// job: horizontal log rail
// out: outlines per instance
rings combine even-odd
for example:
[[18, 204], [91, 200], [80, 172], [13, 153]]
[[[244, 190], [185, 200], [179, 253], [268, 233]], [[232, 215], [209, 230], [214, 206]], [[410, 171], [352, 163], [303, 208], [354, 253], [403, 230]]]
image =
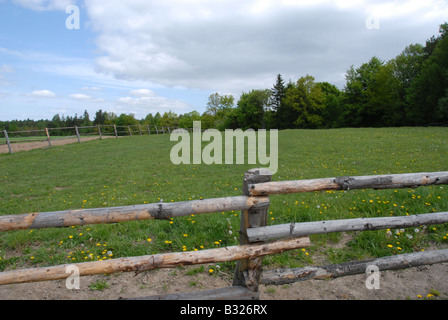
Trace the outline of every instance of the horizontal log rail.
[[249, 195], [258, 196], [273, 194], [277, 194], [298, 193], [320, 191], [337, 190], [366, 189], [381, 189], [410, 188], [424, 186], [448, 184], [448, 171], [443, 172], [425, 173], [398, 174], [382, 175], [343, 177], [289, 181], [275, 181], [248, 185], [248, 189]]
[[188, 201], [168, 203], [161, 202], [157, 203], [116, 207], [100, 208], [47, 212], [0, 216], [0, 231], [12, 231], [16, 230], [64, 227], [79, 225], [102, 224], [151, 219], [165, 220], [171, 218], [191, 215], [235, 210], [247, 210], [251, 208], [265, 207], [269, 206], [269, 201], [268, 197], [258, 197], [236, 196], [232, 197]]
[[324, 234], [336, 232], [367, 231], [386, 229], [390, 229], [405, 228], [424, 225], [430, 225], [448, 223], [448, 212], [431, 213], [405, 216], [365, 218], [344, 219], [306, 222], [283, 224], [247, 229], [247, 237], [251, 243], [260, 241], [264, 241], [282, 238], [294, 237], [317, 234]]
[[140, 273], [146, 271], [163, 268], [171, 268], [183, 265], [191, 265], [224, 262], [246, 259], [252, 259], [267, 255], [276, 254], [291, 250], [308, 247], [310, 245], [310, 241], [308, 237], [299, 237], [301, 238], [279, 240], [275, 242], [262, 244], [234, 246], [196, 251], [168, 253], [143, 256], [130, 257], [63, 265], [0, 272], [0, 285], [63, 279], [68, 278], [71, 274], [69, 267], [77, 267], [79, 271], [79, 276], [103, 274], [110, 274], [120, 272], [132, 272]]
[[448, 249], [435, 250], [390, 256], [367, 260], [350, 262], [340, 264], [321, 266], [309, 266], [300, 268], [284, 269], [276, 269], [264, 271], [261, 279], [261, 283], [267, 285], [279, 285], [314, 279], [318, 280], [327, 279], [332, 279], [340, 277], [366, 273], [368, 266], [374, 266], [378, 267], [378, 271], [393, 270], [397, 270], [425, 265], [429, 265], [448, 262]]

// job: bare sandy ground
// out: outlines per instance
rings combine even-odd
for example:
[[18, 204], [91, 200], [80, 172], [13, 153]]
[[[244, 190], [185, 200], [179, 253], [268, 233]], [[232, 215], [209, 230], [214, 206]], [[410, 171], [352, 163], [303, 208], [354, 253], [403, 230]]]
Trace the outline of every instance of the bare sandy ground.
[[[0, 300], [111, 300], [144, 297], [168, 294], [220, 288], [232, 285], [232, 276], [224, 273], [209, 275], [207, 271], [193, 275], [188, 275], [187, 271], [192, 267], [154, 270], [136, 275], [132, 273], [125, 273], [109, 275], [86, 276], [80, 278], [80, 289], [67, 289], [65, 280], [60, 280], [0, 286]], [[260, 286], [260, 300], [267, 300], [422, 300], [427, 299], [448, 300], [448, 263], [437, 264], [394, 271], [380, 271], [379, 289], [367, 289], [366, 285], [367, 275], [362, 274], [329, 280], [309, 280], [281, 286]], [[100, 290], [93, 289], [92, 285], [98, 282], [107, 282], [107, 288]]]
[[[45, 141], [28, 142], [16, 143], [12, 143], [11, 146], [13, 153], [24, 151], [27, 151], [35, 149], [45, 149], [50, 147], [48, 141], [44, 140]], [[57, 146], [74, 143], [78, 143], [78, 138], [69, 138], [67, 139], [63, 139], [51, 140], [51, 146]], [[9, 153], [9, 150], [7, 144], [0, 144], [0, 153]], [[81, 142], [100, 139], [97, 137], [80, 137]], [[113, 138], [110, 136], [105, 136], [102, 138]]]

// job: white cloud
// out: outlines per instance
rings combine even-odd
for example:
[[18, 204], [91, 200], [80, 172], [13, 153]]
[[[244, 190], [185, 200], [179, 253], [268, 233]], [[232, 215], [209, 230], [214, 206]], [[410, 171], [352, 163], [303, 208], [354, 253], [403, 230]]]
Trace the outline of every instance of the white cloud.
[[92, 99], [92, 97], [88, 95], [84, 94], [70, 94], [69, 97], [76, 100], [87, 100]]
[[52, 98], [56, 97], [56, 94], [53, 92], [49, 90], [35, 90], [28, 94], [28, 96], [29, 96], [37, 98]]
[[12, 73], [14, 72], [14, 68], [13, 67], [9, 65], [4, 64], [0, 66], [0, 73]]
[[[119, 79], [149, 81], [166, 86], [179, 86], [212, 90], [220, 90], [237, 94], [253, 88], [271, 87], [278, 73], [294, 80], [307, 73], [315, 76], [316, 80], [341, 84], [345, 82], [343, 74], [352, 64], [356, 65], [367, 61], [375, 55], [383, 59], [389, 59], [400, 53], [407, 45], [424, 41], [437, 32], [439, 25], [448, 12], [445, 2], [438, 0], [418, 1], [322, 0], [317, 1], [291, 0], [276, 1], [272, 0], [218, 0], [214, 1], [198, 0], [147, 1], [141, 0], [125, 1], [111, 0], [106, 7], [101, 0], [86, 1], [86, 10], [90, 19], [89, 24], [97, 34], [96, 43], [101, 54], [96, 61], [98, 71], [111, 75]], [[366, 29], [366, 21], [371, 13], [381, 12], [388, 23], [381, 23], [381, 32]], [[422, 17], [437, 13], [438, 19], [429, 22]]]
[[137, 89], [133, 90], [129, 93], [133, 96], [146, 97], [150, 97], [155, 96], [155, 94], [152, 90], [146, 89]]
[[131, 110], [137, 117], [144, 118], [149, 113], [154, 113], [159, 112], [162, 114], [165, 112], [172, 111], [178, 114], [182, 114], [190, 111], [193, 108], [185, 102], [178, 100], [160, 96], [148, 89], [136, 89], [129, 92], [131, 96], [121, 97], [116, 100], [115, 107], [125, 113], [129, 113], [122, 110]]
[[13, 0], [12, 2], [25, 8], [37, 11], [63, 10], [65, 10], [68, 6], [76, 3], [76, 1], [70, 0]]
[[77, 93], [73, 94], [70, 94], [69, 97], [74, 100], [86, 102], [94, 102], [96, 103], [103, 102], [106, 100], [102, 98], [96, 98], [89, 95]]
[[101, 89], [101, 88], [93, 86], [94, 87], [83, 87], [79, 89], [82, 91], [100, 91]]
[[13, 67], [9, 65], [4, 64], [0, 66], [0, 85], [5, 86], [10, 86], [15, 85], [11, 82], [10, 82], [4, 74], [9, 73], [7, 74], [14, 73], [14, 69]]

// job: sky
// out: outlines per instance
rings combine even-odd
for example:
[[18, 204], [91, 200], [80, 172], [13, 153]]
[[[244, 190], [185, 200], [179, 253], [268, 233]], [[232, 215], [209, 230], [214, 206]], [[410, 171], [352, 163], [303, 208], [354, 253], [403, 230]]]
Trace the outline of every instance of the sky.
[[59, 0], [0, 0], [0, 121], [32, 119], [50, 119], [56, 114], [68, 116], [81, 115], [87, 110], [92, 120], [99, 109], [117, 114], [133, 114], [140, 120], [150, 113], [171, 111], [179, 115], [193, 111], [204, 112], [210, 95], [216, 92], [222, 95], [233, 95], [237, 101], [242, 93], [257, 89], [273, 88], [277, 74], [281, 74], [286, 82], [295, 81], [308, 74], [318, 82], [327, 81], [343, 90], [345, 83], [345, 75], [350, 66], [359, 66], [375, 56], [385, 61], [395, 57], [411, 44], [419, 43], [424, 45], [426, 40], [437, 34], [441, 24], [448, 21], [448, 0], [428, 0], [375, 1], [367, 0], [243, 0]]

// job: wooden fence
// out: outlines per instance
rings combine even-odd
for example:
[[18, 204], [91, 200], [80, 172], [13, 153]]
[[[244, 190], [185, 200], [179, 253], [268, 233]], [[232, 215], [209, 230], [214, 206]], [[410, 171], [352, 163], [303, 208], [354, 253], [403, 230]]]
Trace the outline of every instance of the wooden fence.
[[135, 299], [212, 299], [253, 300], [259, 298], [259, 284], [282, 284], [311, 279], [326, 279], [356, 274], [365, 273], [368, 266], [374, 265], [380, 270], [399, 269], [437, 263], [448, 262], [448, 250], [435, 250], [325, 266], [313, 266], [291, 269], [262, 270], [262, 260], [264, 256], [310, 246], [309, 235], [336, 232], [365, 231], [383, 229], [405, 228], [423, 225], [443, 224], [448, 222], [448, 212], [433, 213], [394, 217], [363, 218], [312, 222], [292, 222], [288, 224], [267, 226], [267, 215], [269, 208], [269, 196], [273, 194], [311, 192], [330, 190], [413, 188], [434, 185], [448, 184], [448, 172], [400, 174], [396, 175], [365, 176], [273, 182], [271, 173], [265, 169], [251, 169], [244, 174], [242, 196], [188, 201], [173, 203], [158, 203], [119, 207], [35, 213], [0, 216], [0, 231], [8, 231], [106, 223], [118, 223], [137, 220], [166, 219], [195, 214], [218, 213], [224, 211], [241, 210], [239, 246], [188, 252], [179, 252], [140, 256], [36, 268], [0, 272], [0, 285], [62, 279], [68, 278], [67, 267], [76, 266], [81, 276], [122, 272], [133, 272], [137, 274], [145, 271], [162, 268], [170, 268], [181, 265], [191, 265], [213, 263], [228, 261], [237, 261], [232, 287], [162, 296], [143, 297]]
[[[86, 137], [90, 138], [93, 137], [100, 139], [104, 137], [112, 137], [140, 135], [163, 134], [171, 133], [175, 128], [174, 127], [150, 125], [138, 125], [119, 126], [115, 125], [78, 126], [70, 127], [46, 128], [39, 130], [10, 131], [4, 130], [2, 131], [4, 142], [8, 147], [8, 151], [12, 154], [14, 151], [13, 144], [24, 143], [34, 143], [39, 142], [51, 147], [55, 141], [73, 139], [79, 143]], [[188, 131], [193, 130], [190, 128], [184, 129]]]

